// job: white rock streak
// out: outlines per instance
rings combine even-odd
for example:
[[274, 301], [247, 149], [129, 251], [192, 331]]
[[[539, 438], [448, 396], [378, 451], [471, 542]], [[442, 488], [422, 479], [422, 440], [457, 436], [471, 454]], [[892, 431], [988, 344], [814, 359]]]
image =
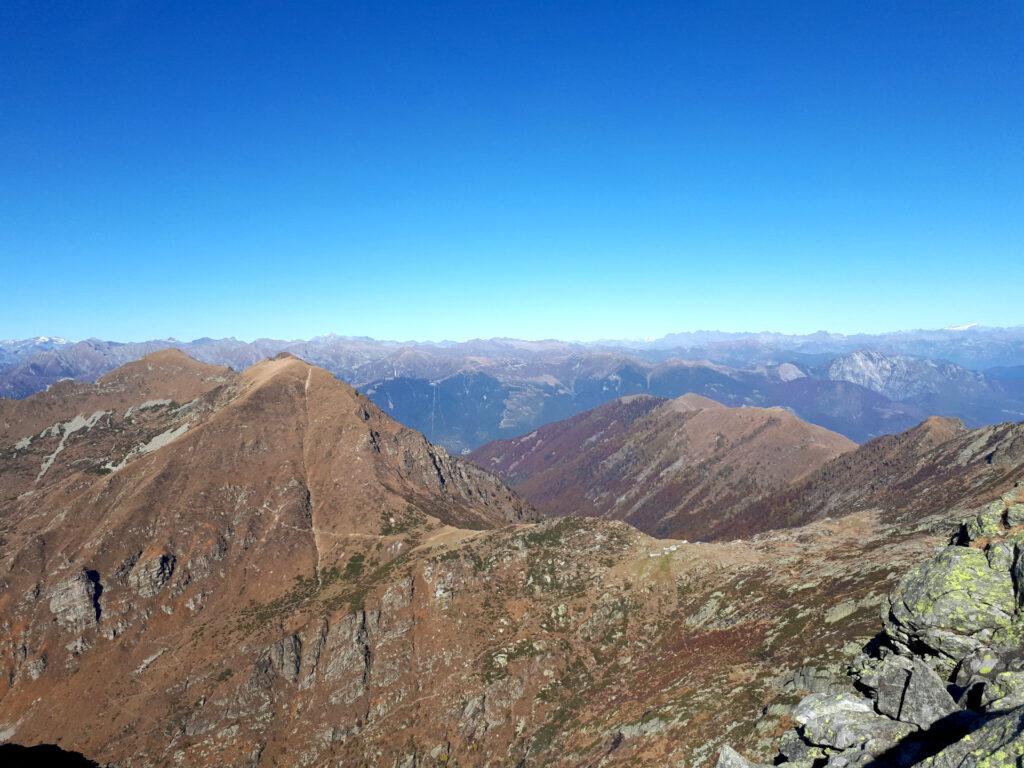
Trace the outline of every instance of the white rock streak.
[[81, 415], [76, 416], [67, 422], [55, 424], [43, 433], [42, 436], [53, 436], [60, 435], [60, 440], [54, 452], [45, 458], [36, 479], [36, 484], [44, 476], [56, 458], [63, 450], [68, 436], [83, 429], [91, 429], [99, 419], [108, 413], [107, 411], [97, 411], [87, 418]]

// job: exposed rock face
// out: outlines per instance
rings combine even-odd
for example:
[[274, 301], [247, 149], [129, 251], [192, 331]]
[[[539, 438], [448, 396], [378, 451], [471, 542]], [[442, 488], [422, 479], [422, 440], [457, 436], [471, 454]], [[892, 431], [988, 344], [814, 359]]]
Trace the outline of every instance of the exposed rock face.
[[898, 402], [911, 403], [930, 413], [962, 418], [974, 425], [1004, 421], [1009, 417], [1020, 419], [1022, 406], [1018, 393], [1005, 388], [1004, 384], [980, 372], [967, 369], [954, 363], [904, 355], [889, 355], [873, 350], [860, 350], [837, 358], [829, 365], [827, 374], [830, 379], [852, 382], [881, 394]]
[[127, 579], [129, 585], [142, 597], [153, 597], [167, 584], [174, 572], [176, 559], [172, 553], [165, 551], [149, 552], [136, 562], [129, 573]]
[[[997, 502], [987, 505], [962, 524], [954, 544], [907, 572], [883, 604], [883, 632], [852, 664], [849, 671], [861, 694], [810, 694], [792, 711], [797, 728], [782, 739], [778, 763], [802, 768], [819, 762], [838, 768], [845, 766], [1016, 766], [1024, 759], [1024, 617], [1017, 605], [1024, 586], [1010, 574], [1024, 558], [1024, 537], [1016, 527], [1016, 506], [1024, 492], [1020, 485]], [[718, 766], [737, 766], [740, 759], [733, 750], [722, 750]]]
[[98, 623], [101, 613], [99, 601], [100, 590], [98, 576], [93, 572], [82, 570], [60, 582], [52, 591], [49, 601], [49, 610], [62, 626], [75, 630], [81, 630]]
[[985, 376], [957, 365], [902, 355], [888, 355], [872, 350], [860, 350], [833, 360], [828, 369], [828, 376], [835, 380], [844, 380], [859, 384], [896, 400], [904, 400], [929, 394], [937, 394], [955, 384], [971, 389], [979, 389], [985, 386]]

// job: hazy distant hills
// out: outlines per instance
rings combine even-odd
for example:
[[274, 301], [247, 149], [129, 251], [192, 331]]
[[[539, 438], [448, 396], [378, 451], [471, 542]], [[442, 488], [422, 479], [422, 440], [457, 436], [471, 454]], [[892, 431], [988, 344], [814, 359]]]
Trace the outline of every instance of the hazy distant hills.
[[628, 345], [677, 353], [684, 350], [691, 353], [704, 352], [701, 356], [721, 362], [734, 363], [751, 360], [758, 354], [768, 355], [764, 363], [776, 352], [785, 351], [804, 356], [835, 356], [866, 348], [874, 349], [886, 355], [905, 355], [945, 360], [973, 369], [1020, 365], [1024, 354], [1024, 327], [991, 328], [970, 324], [946, 329], [905, 331], [880, 334], [855, 334], [849, 335], [821, 332], [803, 335], [793, 335], [774, 333], [727, 333], [711, 331], [672, 334], [650, 342]]
[[491, 441], [523, 435], [540, 426], [572, 416], [621, 396], [642, 394], [671, 399], [692, 392], [732, 406], [786, 407], [802, 418], [861, 442], [908, 428], [930, 415], [955, 416], [974, 426], [1024, 418], [1024, 329], [972, 329], [921, 331], [872, 336], [697, 333], [677, 334], [651, 342], [582, 343], [498, 339], [432, 343], [387, 341], [331, 335], [296, 341], [261, 339], [252, 342], [205, 338], [183, 343], [173, 339], [128, 343], [93, 340], [73, 342], [51, 337], [0, 342], [0, 396], [20, 399], [64, 378], [92, 381], [114, 368], [158, 350], [175, 346], [198, 360], [240, 370], [284, 350], [325, 369], [364, 392], [388, 414], [455, 452], [469, 451]]

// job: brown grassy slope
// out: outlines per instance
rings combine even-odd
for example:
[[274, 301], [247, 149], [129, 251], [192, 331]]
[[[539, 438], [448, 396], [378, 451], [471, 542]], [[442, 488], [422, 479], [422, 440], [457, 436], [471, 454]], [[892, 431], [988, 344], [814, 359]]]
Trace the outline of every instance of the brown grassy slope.
[[29, 437], [52, 425], [69, 420], [79, 414], [90, 414], [98, 410], [124, 411], [151, 399], [170, 399], [183, 404], [233, 379], [236, 375], [230, 368], [199, 363], [175, 348], [153, 353], [104, 375], [94, 384], [66, 380], [54, 384], [47, 390], [20, 400], [0, 399], [0, 450], [24, 437]]
[[807, 423], [781, 408], [730, 408], [692, 393], [667, 402], [648, 398], [626, 398], [565, 421], [546, 426], [526, 437], [489, 444], [470, 455], [472, 459], [502, 477], [545, 513], [553, 515], [579, 514], [624, 520], [652, 535], [695, 539], [707, 537], [717, 520], [750, 503], [757, 496], [789, 486], [831, 459], [856, 447], [849, 439]]
[[1024, 424], [1009, 423], [968, 430], [958, 420], [932, 417], [905, 433], [880, 437], [826, 464], [793, 487], [760, 499], [740, 518], [722, 522], [731, 535], [742, 535], [765, 529], [798, 525], [826, 517], [847, 514], [859, 510], [878, 509], [890, 519], [909, 519], [935, 508], [976, 505], [1010, 482], [1019, 478], [1024, 460]]

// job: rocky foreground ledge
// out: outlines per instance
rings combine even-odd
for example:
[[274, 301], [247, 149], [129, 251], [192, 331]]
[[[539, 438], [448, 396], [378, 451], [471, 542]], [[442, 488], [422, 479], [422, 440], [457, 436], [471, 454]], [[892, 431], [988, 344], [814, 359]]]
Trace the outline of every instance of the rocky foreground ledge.
[[[800, 768], [906, 768], [910, 766], [933, 766], [937, 768], [1007, 768], [1024, 766], [1024, 484], [1018, 482], [1013, 491], [982, 508], [962, 524], [949, 545], [907, 573], [882, 605], [883, 631], [851, 662], [847, 671], [850, 692], [814, 693], [803, 698], [791, 713], [794, 727], [782, 736], [775, 764]], [[719, 755], [717, 768], [753, 768], [754, 764], [726, 745]]]

